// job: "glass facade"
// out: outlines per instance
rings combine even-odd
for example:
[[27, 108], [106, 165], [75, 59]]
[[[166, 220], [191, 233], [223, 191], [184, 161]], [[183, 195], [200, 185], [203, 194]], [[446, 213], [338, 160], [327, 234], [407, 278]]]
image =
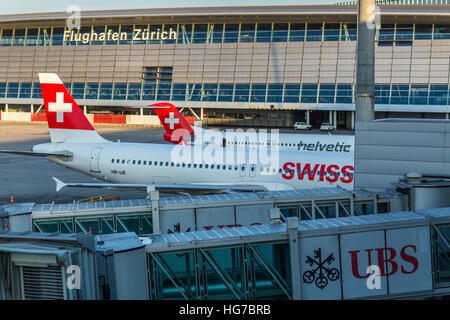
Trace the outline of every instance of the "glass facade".
[[[21, 29], [1, 29], [0, 46], [54, 46], [95, 45], [154, 44], [176, 43], [180, 44], [203, 43], [228, 43], [269, 42], [296, 42], [341, 41], [356, 41], [356, 23], [296, 23], [253, 23], [177, 24], [143, 25], [118, 25], [84, 26], [78, 30], [65, 27], [49, 27]], [[413, 25], [397, 24], [388, 24], [378, 27], [376, 37], [379, 45], [411, 45], [413, 40], [434, 39], [450, 39], [450, 24], [417, 24]]]
[[[230, 84], [191, 84], [173, 83], [169, 81], [158, 81], [160, 82], [130, 83], [80, 83], [66, 84], [75, 99], [112, 100], [156, 100], [221, 102], [290, 103], [335, 104], [349, 104], [354, 103], [355, 95], [355, 89], [353, 85], [347, 84], [311, 84], [305, 83], [301, 85], [292, 83], [279, 84], [275, 83], [263, 84], [246, 84], [242, 83]], [[426, 84], [381, 84], [375, 86], [375, 104], [433, 105], [449, 105], [450, 90], [448, 85]], [[0, 97], [15, 98], [42, 98], [39, 83], [11, 83], [0, 83]]]

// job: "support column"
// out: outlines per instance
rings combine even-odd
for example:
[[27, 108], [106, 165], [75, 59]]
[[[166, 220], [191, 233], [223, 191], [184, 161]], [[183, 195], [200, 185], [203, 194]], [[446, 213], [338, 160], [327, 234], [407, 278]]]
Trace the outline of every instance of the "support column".
[[310, 112], [308, 109], [306, 112], [306, 124], [309, 125], [310, 123]]
[[329, 113], [329, 121], [328, 122], [332, 124], [333, 124], [333, 119], [332, 112], [334, 112], [330, 110]]
[[143, 110], [145, 109], [141, 108], [140, 109], [140, 115], [143, 116], [144, 114]]
[[161, 233], [160, 226], [159, 205], [159, 191], [156, 191], [154, 185], [148, 185], [147, 187], [147, 191], [149, 195], [150, 200], [152, 209], [152, 217], [153, 233], [155, 234], [159, 234]]
[[298, 238], [298, 227], [299, 223], [297, 217], [287, 217], [287, 230], [289, 242], [290, 258], [291, 277], [292, 293], [292, 300], [301, 300], [302, 296], [301, 289], [302, 283], [300, 265], [300, 260]]
[[32, 104], [31, 103], [30, 108], [31, 113], [34, 113], [34, 104]]
[[449, 119], [449, 114], [447, 112], [445, 115], [445, 119]]
[[355, 111], [351, 111], [351, 130], [354, 130], [355, 128]]
[[356, 121], [370, 121], [374, 119], [374, 74], [375, 52], [375, 42], [376, 24], [375, 17], [376, 13], [375, 8], [375, 0], [358, 0], [358, 13], [357, 17], [358, 21], [357, 30], [357, 58], [356, 81], [356, 90], [355, 113]]
[[336, 129], [337, 127], [337, 111], [333, 111], [333, 125]]
[[84, 115], [88, 114], [87, 113], [87, 107], [85, 104], [83, 108]]
[[203, 122], [204, 117], [203, 110], [204, 112], [203, 108], [200, 108], [200, 120], [202, 120]]
[[5, 104], [5, 112], [8, 112], [8, 109], [9, 105], [7, 104]]

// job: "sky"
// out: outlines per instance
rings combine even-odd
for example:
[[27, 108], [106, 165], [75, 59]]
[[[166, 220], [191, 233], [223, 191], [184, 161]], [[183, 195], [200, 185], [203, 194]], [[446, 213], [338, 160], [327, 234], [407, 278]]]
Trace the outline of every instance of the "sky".
[[82, 10], [101, 10], [124, 9], [168, 8], [187, 7], [201, 7], [224, 6], [248, 6], [281, 5], [301, 5], [324, 4], [339, 2], [334, 0], [242, 0], [195, 0], [191, 1], [183, 0], [173, 0], [169, 1], [155, 0], [0, 0], [0, 15], [47, 12], [64, 12], [71, 5], [77, 5]]

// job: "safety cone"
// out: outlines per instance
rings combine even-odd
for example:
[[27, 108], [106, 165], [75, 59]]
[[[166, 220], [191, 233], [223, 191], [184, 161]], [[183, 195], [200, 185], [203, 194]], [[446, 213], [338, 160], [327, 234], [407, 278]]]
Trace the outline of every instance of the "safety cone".
[[10, 202], [12, 204], [14, 204], [14, 199], [13, 195], [11, 195]]

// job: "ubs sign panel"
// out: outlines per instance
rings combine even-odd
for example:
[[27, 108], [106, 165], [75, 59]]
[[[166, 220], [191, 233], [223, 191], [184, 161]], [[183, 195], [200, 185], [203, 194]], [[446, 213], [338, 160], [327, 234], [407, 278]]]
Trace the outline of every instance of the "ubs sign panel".
[[[341, 235], [341, 249], [343, 288], [344, 298], [360, 298], [392, 294], [424, 291], [432, 289], [431, 260], [429, 227], [386, 230], [386, 236], [384, 231], [347, 234]], [[367, 271], [369, 266], [376, 266], [371, 270]]]

